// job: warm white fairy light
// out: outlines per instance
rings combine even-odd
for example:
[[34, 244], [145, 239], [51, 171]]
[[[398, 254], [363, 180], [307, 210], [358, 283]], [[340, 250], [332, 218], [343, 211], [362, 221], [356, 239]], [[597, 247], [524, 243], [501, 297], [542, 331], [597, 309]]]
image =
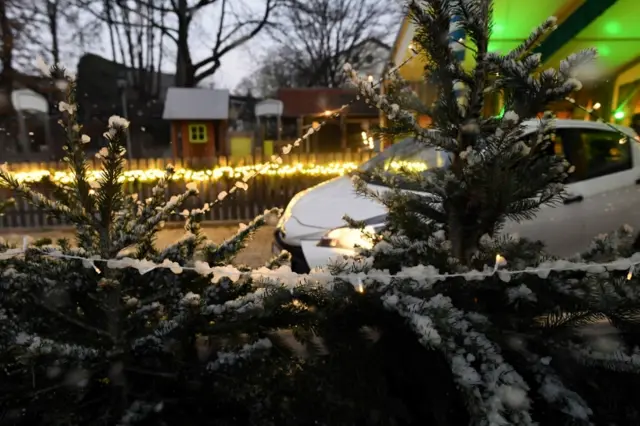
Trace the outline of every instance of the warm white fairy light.
[[505, 258], [499, 254], [496, 254], [494, 268], [494, 272], [498, 270], [501, 266], [503, 266], [507, 264], [507, 262]]
[[[303, 284], [308, 282], [327, 283], [337, 278], [352, 282], [356, 291], [360, 293], [364, 293], [363, 273], [352, 273], [334, 274], [324, 269], [317, 269], [307, 274], [299, 274], [291, 271], [290, 267], [284, 266], [274, 270], [263, 268], [249, 272], [244, 272], [230, 265], [218, 267], [211, 267], [205, 262], [198, 261], [195, 266], [186, 266], [167, 260], [161, 263], [156, 263], [145, 259], [121, 258], [107, 259], [94, 256], [89, 258], [81, 256], [64, 254], [56, 251], [48, 251], [32, 248], [31, 251], [39, 251], [42, 255], [60, 259], [81, 260], [85, 267], [94, 269], [98, 273], [102, 273], [95, 263], [105, 263], [108, 268], [115, 269], [134, 268], [142, 275], [157, 269], [168, 270], [177, 275], [185, 271], [192, 271], [205, 276], [213, 274], [215, 283], [222, 277], [227, 277], [234, 281], [246, 276], [256, 279], [281, 280], [292, 283]], [[434, 282], [460, 278], [470, 281], [482, 280], [496, 276], [507, 283], [513, 275], [536, 275], [544, 280], [553, 272], [580, 271], [597, 274], [609, 271], [627, 271], [627, 281], [634, 277], [632, 272], [640, 263], [640, 251], [630, 257], [602, 263], [582, 262], [572, 262], [564, 260], [548, 261], [537, 266], [518, 270], [498, 269], [507, 263], [503, 256], [497, 254], [494, 269], [480, 271], [476, 270], [460, 273], [440, 273], [432, 267], [423, 265], [412, 267], [406, 267], [396, 274], [390, 274], [384, 271], [376, 270], [369, 271], [369, 277], [389, 282], [395, 279], [409, 279], [425, 285], [430, 285]], [[23, 243], [23, 248], [10, 249], [0, 253], [0, 259], [6, 260], [23, 255], [27, 251]]]
[[[323, 127], [329, 119], [338, 117], [350, 106], [358, 99], [358, 96], [334, 111], [327, 110], [322, 114], [328, 119], [318, 123], [314, 122], [312, 127], [301, 137], [297, 139], [291, 144], [282, 147], [281, 154], [272, 156], [271, 161], [263, 165], [244, 175], [241, 181], [235, 182], [233, 186], [228, 192], [224, 191], [220, 192], [215, 200], [209, 204], [212, 206], [222, 201], [229, 195], [237, 191], [238, 189], [247, 190], [248, 186], [247, 182], [257, 176], [265, 173], [271, 169], [274, 164], [282, 164], [283, 161], [281, 155], [286, 155], [290, 153], [293, 147], [300, 146], [301, 143]], [[369, 76], [373, 87], [375, 87], [383, 82], [385, 77], [392, 74], [413, 59], [418, 54], [414, 50], [414, 54], [397, 66], [392, 69], [375, 83], [373, 76]], [[58, 105], [58, 109], [62, 112], [66, 112], [70, 115], [74, 115], [77, 110], [77, 105], [72, 105], [62, 101]], [[108, 154], [106, 148], [102, 148], [96, 155], [97, 158], [104, 158]], [[85, 135], [81, 135], [80, 140], [81, 143], [87, 143], [91, 139]], [[120, 119], [120, 117], [112, 116], [109, 123], [111, 128], [113, 119]], [[372, 142], [364, 140], [369, 145], [372, 149]], [[46, 171], [42, 171], [43, 176], [49, 173]], [[125, 128], [130, 124], [127, 120]], [[40, 64], [40, 68], [46, 66]]]

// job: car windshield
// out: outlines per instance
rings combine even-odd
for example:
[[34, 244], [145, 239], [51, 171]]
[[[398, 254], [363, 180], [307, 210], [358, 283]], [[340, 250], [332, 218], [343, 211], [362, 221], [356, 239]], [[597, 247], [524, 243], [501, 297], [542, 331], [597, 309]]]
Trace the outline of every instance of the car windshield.
[[405, 168], [410, 170], [421, 171], [445, 166], [448, 161], [448, 156], [443, 151], [439, 151], [432, 147], [426, 147], [422, 144], [417, 142], [414, 138], [407, 138], [394, 144], [366, 162], [359, 167], [359, 172], [369, 172], [375, 169], [380, 169], [386, 173], [396, 173]]

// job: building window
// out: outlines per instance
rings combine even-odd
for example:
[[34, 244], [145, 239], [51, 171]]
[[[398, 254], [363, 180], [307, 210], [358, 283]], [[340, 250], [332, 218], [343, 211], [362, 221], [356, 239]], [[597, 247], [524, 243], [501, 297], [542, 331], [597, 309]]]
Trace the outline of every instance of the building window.
[[189, 141], [192, 143], [205, 143], [208, 141], [206, 125], [202, 124], [193, 124], [189, 126]]

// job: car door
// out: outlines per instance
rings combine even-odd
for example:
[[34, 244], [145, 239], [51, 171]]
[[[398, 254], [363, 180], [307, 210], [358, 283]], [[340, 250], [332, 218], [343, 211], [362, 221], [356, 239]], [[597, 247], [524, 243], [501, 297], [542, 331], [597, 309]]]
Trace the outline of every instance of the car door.
[[534, 219], [518, 224], [508, 224], [505, 230], [509, 232], [515, 232], [526, 238], [543, 241], [550, 253], [565, 257], [584, 251], [596, 235], [614, 230], [623, 224], [640, 225], [640, 214], [633, 214], [640, 205], [640, 195], [634, 183], [638, 177], [638, 169], [634, 167], [640, 159], [637, 146], [633, 139], [626, 138], [612, 129], [592, 126], [583, 128], [575, 127], [565, 127], [556, 129], [555, 150], [556, 154], [565, 156], [575, 169], [568, 179], [567, 186], [568, 197], [564, 204], [557, 206], [543, 206]]
[[[514, 233], [531, 240], [539, 240], [544, 242], [549, 252], [556, 255], [565, 257], [574, 254], [583, 245], [582, 237], [586, 232], [586, 223], [581, 216], [583, 213], [581, 203], [571, 202], [566, 204], [541, 206], [534, 219], [517, 223], [511, 222], [506, 224], [504, 231], [508, 233]], [[576, 155], [571, 155], [575, 145], [571, 140], [574, 135], [571, 129], [558, 127], [555, 132], [553, 149], [556, 155], [571, 157], [576, 161]], [[573, 183], [569, 183], [567, 187], [568, 191], [573, 194]], [[574, 175], [569, 179], [575, 179]]]

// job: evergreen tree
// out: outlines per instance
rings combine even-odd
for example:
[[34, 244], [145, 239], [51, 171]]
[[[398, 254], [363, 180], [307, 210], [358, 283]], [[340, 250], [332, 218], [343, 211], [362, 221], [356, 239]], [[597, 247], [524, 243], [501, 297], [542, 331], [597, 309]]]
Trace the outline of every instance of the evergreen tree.
[[[596, 58], [596, 50], [588, 49], [569, 56], [555, 69], [541, 69], [541, 55], [532, 51], [555, 27], [555, 18], [548, 19], [514, 50], [504, 54], [488, 52], [493, 4], [490, 0], [414, 0], [407, 2], [416, 30], [414, 46], [425, 61], [425, 83], [436, 91], [435, 102], [424, 105], [395, 72], [384, 96], [377, 91], [374, 84], [347, 65], [345, 70], [363, 97], [386, 115], [390, 123], [380, 130], [380, 137], [412, 136], [418, 144], [441, 152], [449, 158], [449, 166], [421, 172], [407, 168], [391, 174], [382, 166], [353, 178], [359, 193], [377, 200], [389, 210], [384, 231], [377, 235], [374, 249], [362, 251], [367, 260], [356, 265], [349, 261], [331, 266], [335, 274], [364, 272], [361, 283], [370, 303], [364, 311], [383, 309], [399, 314], [417, 336], [423, 350], [392, 336], [402, 328], [379, 319], [367, 325], [384, 331], [378, 345], [396, 347], [399, 356], [391, 360], [390, 380], [404, 381], [404, 388], [396, 391], [412, 412], [437, 425], [473, 424], [484, 425], [569, 424], [635, 424], [639, 420], [637, 362], [638, 281], [632, 272], [638, 257], [631, 257], [633, 238], [629, 227], [598, 239], [588, 253], [574, 259], [560, 260], [546, 254], [542, 243], [500, 233], [506, 220], [531, 220], [542, 205], [562, 202], [570, 164], [553, 152], [554, 120], [546, 107], [582, 88], [577, 72]], [[455, 58], [448, 35], [453, 16], [467, 37], [457, 42], [476, 58], [474, 67], [467, 71]], [[494, 117], [484, 113], [485, 95], [499, 91], [503, 99], [506, 113]], [[417, 115], [429, 115], [432, 124], [428, 129], [419, 126]], [[383, 183], [389, 190], [375, 192], [368, 184]], [[421, 364], [399, 365], [405, 359], [422, 359]], [[608, 267], [591, 265], [587, 261], [612, 262]], [[533, 269], [527, 273], [509, 273], [504, 267], [514, 270]], [[346, 219], [353, 226], [364, 226], [356, 222]], [[533, 136], [524, 133], [533, 126]]]
[[[144, 201], [124, 190], [126, 120], [114, 115], [104, 136], [107, 145], [100, 150], [101, 174], [97, 181], [90, 180], [84, 146], [89, 140], [76, 120], [75, 82], [55, 66], [51, 71], [54, 78], [65, 82], [68, 100], [59, 104], [67, 137], [65, 161], [74, 175], [71, 183], [55, 185], [51, 198], [16, 180], [6, 166], [0, 167], [0, 183], [49, 215], [75, 227], [75, 242], [42, 240], [22, 247], [0, 246], [0, 411], [2, 424], [46, 425], [185, 424], [287, 424], [286, 397], [270, 389], [282, 389], [285, 396], [294, 393], [289, 378], [293, 367], [288, 346], [280, 345], [276, 330], [288, 327], [300, 307], [294, 302], [301, 293], [274, 280], [261, 278], [248, 267], [228, 265], [257, 229], [278, 216], [278, 209], [267, 211], [220, 245], [206, 240], [199, 225], [208, 206], [184, 211], [181, 206], [199, 193], [196, 184], [187, 183], [184, 191], [167, 199], [168, 185], [174, 173], [171, 166], [153, 189], [152, 196]], [[162, 250], [155, 248], [154, 239], [166, 220], [179, 213], [185, 217], [185, 236]], [[281, 253], [260, 270], [265, 274], [287, 262], [288, 253]]]
[[[550, 18], [516, 49], [505, 56], [487, 52], [491, 23], [490, 0], [408, 1], [418, 31], [414, 41], [426, 59], [425, 77], [438, 93], [435, 103], [423, 106], [396, 74], [385, 96], [349, 67], [345, 69], [363, 96], [387, 115], [391, 124], [380, 132], [385, 135], [409, 134], [426, 147], [440, 150], [450, 157], [450, 167], [419, 172], [407, 168], [391, 175], [382, 168], [354, 177], [357, 190], [384, 203], [389, 212], [385, 229], [374, 237], [374, 248], [301, 277], [284, 267], [275, 270], [286, 254], [259, 270], [228, 265], [253, 230], [269, 219], [263, 215], [220, 246], [204, 240], [199, 228], [204, 208], [184, 212], [186, 237], [159, 251], [153, 242], [163, 223], [198, 191], [194, 185], [165, 201], [172, 169], [144, 202], [122, 190], [126, 120], [112, 116], [101, 153], [103, 172], [98, 182], [89, 182], [82, 144], [87, 139], [75, 121], [74, 81], [68, 81], [69, 101], [60, 105], [68, 137], [66, 161], [74, 174], [73, 183], [57, 187], [51, 199], [16, 181], [6, 169], [0, 169], [0, 182], [44, 211], [76, 227], [76, 243], [40, 241], [26, 247], [0, 247], [0, 362], [2, 366], [0, 407], [15, 423], [51, 425], [117, 424], [324, 425], [419, 425], [638, 424], [638, 289], [632, 231], [627, 227], [597, 238], [584, 255], [564, 261], [545, 254], [543, 244], [499, 233], [505, 221], [531, 219], [541, 205], [560, 202], [570, 165], [553, 151], [553, 117], [546, 112], [535, 127], [534, 137], [525, 137], [525, 120], [537, 117], [550, 104], [581, 88], [574, 72], [595, 58], [593, 49], [570, 56], [555, 70], [540, 70], [540, 57], [530, 51], [555, 25]], [[476, 66], [468, 72], [456, 62], [447, 37], [452, 16], [457, 17], [469, 40], [460, 42], [475, 55]], [[507, 113], [498, 117], [483, 116], [484, 93], [501, 91]], [[434, 128], [421, 129], [414, 113], [430, 115]], [[375, 194], [365, 183], [380, 180], [391, 189]], [[365, 225], [346, 219], [354, 227]]]

